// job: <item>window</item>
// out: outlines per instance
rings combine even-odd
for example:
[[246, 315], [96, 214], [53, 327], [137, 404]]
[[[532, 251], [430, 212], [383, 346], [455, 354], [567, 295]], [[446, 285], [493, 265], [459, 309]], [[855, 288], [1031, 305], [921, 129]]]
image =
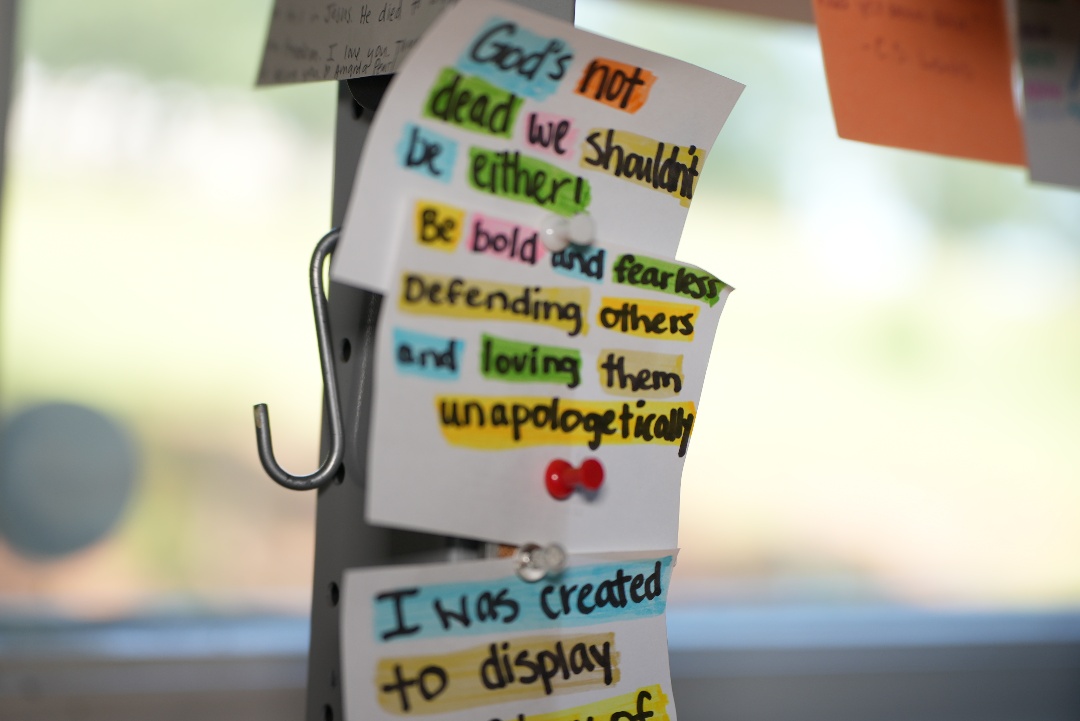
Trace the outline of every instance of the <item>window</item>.
[[[709, 269], [737, 286], [722, 319], [683, 486], [682, 545], [675, 601], [872, 601], [1011, 607], [1074, 605], [1080, 592], [1075, 550], [1080, 544], [1080, 382], [1080, 193], [1028, 184], [1022, 171], [836, 140], [814, 29], [674, 5], [581, 1], [579, 25], [705, 66], [749, 85], [715, 147], [683, 238], [682, 257]], [[252, 90], [268, 4], [163, 1], [146, 7], [114, 0], [76, 7], [58, 0], [34, 0], [21, 9], [21, 50], [4, 188], [0, 400], [8, 424], [42, 403], [78, 404], [121, 428], [138, 469], [117, 521], [102, 539], [67, 556], [28, 554], [0, 531], [0, 613], [49, 610], [79, 618], [122, 615], [160, 607], [274, 608], [302, 612], [309, 602], [314, 498], [278, 489], [261, 472], [254, 450], [250, 406], [269, 402], [278, 458], [301, 473], [316, 465], [320, 386], [306, 284], [307, 256], [329, 223], [333, 85]]]

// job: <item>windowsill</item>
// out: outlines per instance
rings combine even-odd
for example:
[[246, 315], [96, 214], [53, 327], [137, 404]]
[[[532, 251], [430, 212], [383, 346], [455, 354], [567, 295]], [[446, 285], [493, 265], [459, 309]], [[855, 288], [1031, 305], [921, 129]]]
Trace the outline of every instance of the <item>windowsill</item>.
[[[832, 721], [919, 718], [1050, 720], [1080, 719], [1080, 612], [974, 612], [917, 610], [887, 606], [672, 608], [668, 614], [674, 695], [683, 721], [722, 719], [791, 719], [828, 718]], [[25, 620], [0, 626], [0, 718], [121, 719], [160, 718], [163, 708], [174, 718], [293, 720], [303, 716], [308, 620], [298, 616], [144, 617], [116, 623], [79, 623]]]

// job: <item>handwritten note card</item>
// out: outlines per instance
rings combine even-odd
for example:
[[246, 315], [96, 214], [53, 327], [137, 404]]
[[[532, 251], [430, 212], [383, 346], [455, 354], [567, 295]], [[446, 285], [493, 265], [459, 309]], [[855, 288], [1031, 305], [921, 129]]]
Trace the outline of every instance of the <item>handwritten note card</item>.
[[557, 577], [530, 584], [518, 579], [509, 559], [348, 571], [345, 575], [342, 626], [344, 716], [350, 721], [420, 718], [430, 721], [585, 721], [676, 721], [671, 695], [664, 612], [674, 555], [635, 556], [625, 554], [572, 558], [570, 567]]
[[[731, 287], [705, 270], [615, 246], [573, 247], [551, 254], [540, 241], [537, 228], [463, 204], [454, 206], [437, 194], [412, 200], [394, 281], [383, 305], [378, 336], [373, 428], [369, 453], [368, 516], [372, 522], [510, 543], [557, 541], [576, 551], [671, 548], [676, 545], [681, 470], [691, 436], [715, 327]], [[588, 457], [601, 461], [606, 477], [598, 492], [556, 500], [543, 483], [548, 463], [560, 458], [578, 467]]]
[[1024, 83], [1024, 123], [1028, 162], [1031, 180], [1080, 187], [1080, 0], [1021, 0], [1019, 4], [1020, 54]]
[[458, 5], [442, 15], [396, 77], [375, 118], [353, 190], [331, 272], [336, 280], [385, 293], [391, 283], [395, 239], [418, 193], [447, 199], [452, 205], [487, 211], [494, 217], [512, 219], [525, 227], [542, 228], [550, 214], [567, 217], [584, 210], [594, 218], [600, 244], [614, 242], [646, 252], [672, 257], [709, 151], [744, 86], [691, 65], [575, 29], [571, 25], [504, 3], [476, 0]]
[[[261, 85], [346, 79], [391, 74], [397, 69], [421, 35], [452, 0], [338, 0], [334, 2], [313, 2], [309, 0], [275, 0], [268, 37], [257, 81]], [[559, 17], [573, 19], [573, 0], [518, 0], [523, 4]]]
[[[677, 544], [679, 485], [717, 321], [731, 288], [713, 274], [671, 259], [711, 143], [741, 86], [695, 68], [588, 34], [504, 3], [478, 1], [460, 4], [440, 17], [397, 77], [375, 121], [333, 269], [336, 278], [363, 286], [368, 279], [386, 293], [379, 324], [366, 512], [370, 522], [514, 544], [559, 542], [574, 552], [669, 549]], [[556, 459], [575, 466], [597, 460], [605, 470], [602, 487], [557, 500], [545, 485], [546, 469]], [[596, 244], [550, 251], [541, 240], [544, 224], [585, 211], [595, 219]], [[702, 120], [713, 109], [722, 117]]]
[[813, 0], [838, 134], [843, 138], [930, 152], [1003, 163], [1024, 164], [1024, 150], [1011, 88], [1011, 60], [1004, 4], [998, 0]]

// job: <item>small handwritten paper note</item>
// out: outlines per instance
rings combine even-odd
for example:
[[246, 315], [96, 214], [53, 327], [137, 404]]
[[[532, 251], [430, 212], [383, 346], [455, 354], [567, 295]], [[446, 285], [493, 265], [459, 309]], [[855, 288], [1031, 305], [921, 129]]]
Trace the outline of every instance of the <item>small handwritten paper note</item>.
[[[507, 4], [476, 1], [457, 5], [437, 21], [395, 80], [376, 117], [332, 272], [340, 280], [385, 291], [378, 332], [366, 511], [370, 522], [514, 544], [559, 542], [573, 552], [667, 549], [677, 545], [679, 486], [717, 321], [731, 288], [715, 275], [672, 259], [712, 141], [742, 87], [725, 78], [596, 36]], [[557, 459], [576, 467], [597, 460], [605, 471], [602, 487], [556, 499], [545, 484], [546, 470]], [[545, 224], [587, 211], [595, 221], [595, 244], [550, 251], [541, 240]]]
[[586, 721], [676, 721], [670, 686], [665, 619], [667, 591], [674, 559], [673, 553], [648, 556], [622, 554], [571, 558], [571, 565], [559, 576], [531, 584], [519, 580], [509, 559], [347, 571], [344, 583], [342, 632], [344, 716], [350, 721], [417, 718], [432, 721]]
[[998, 0], [813, 0], [838, 134], [845, 139], [1002, 163], [1023, 164], [1025, 159], [1021, 131], [1011, 89], [1011, 60], [1004, 4]]
[[[671, 548], [677, 544], [679, 485], [717, 322], [731, 288], [712, 274], [695, 267], [609, 245], [548, 252], [534, 227], [434, 195], [415, 199], [409, 213], [394, 282], [384, 302], [379, 325], [367, 513], [372, 522], [517, 544], [532, 540], [557, 541], [576, 551]], [[562, 458], [576, 467], [589, 458], [601, 461], [606, 477], [599, 491], [556, 501], [545, 488], [545, 471], [550, 461]]]
[[1020, 37], [1020, 56], [1024, 81], [1024, 124], [1030, 178], [1035, 181], [1080, 187], [1080, 0], [1020, 0], [1019, 5]]
[[[264, 85], [346, 79], [391, 74], [397, 69], [419, 37], [452, 0], [339, 0], [335, 2], [314, 2], [310, 0], [275, 0], [268, 37], [257, 81], [257, 85]], [[573, 16], [573, 0], [519, 0], [524, 4], [569, 20]]]

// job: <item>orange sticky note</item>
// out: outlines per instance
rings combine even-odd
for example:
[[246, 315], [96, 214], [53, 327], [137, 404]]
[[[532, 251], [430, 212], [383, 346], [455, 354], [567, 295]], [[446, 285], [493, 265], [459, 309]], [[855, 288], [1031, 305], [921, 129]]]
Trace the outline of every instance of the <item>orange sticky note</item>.
[[1025, 164], [1022, 134], [1011, 88], [1009, 37], [1003, 0], [813, 0], [838, 134], [844, 138], [903, 148], [1011, 164]]

